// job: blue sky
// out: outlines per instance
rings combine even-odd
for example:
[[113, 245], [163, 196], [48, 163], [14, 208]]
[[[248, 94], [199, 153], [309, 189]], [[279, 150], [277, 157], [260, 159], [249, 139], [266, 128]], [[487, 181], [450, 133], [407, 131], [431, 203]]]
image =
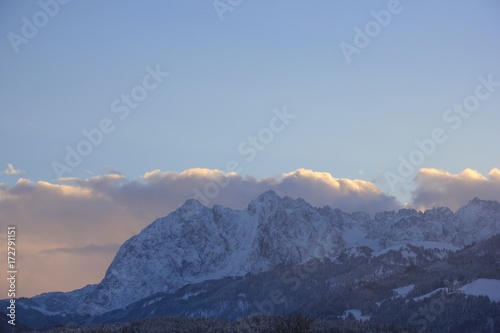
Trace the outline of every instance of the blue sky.
[[[429, 1], [400, 1], [400, 10], [371, 42], [347, 63], [338, 44], [342, 42], [353, 44], [355, 26], [362, 28], [373, 19], [370, 12], [386, 9], [390, 1], [305, 3], [301, 1], [259, 2], [243, 1], [231, 11], [224, 12], [222, 22], [211, 2], [72, 1], [59, 7], [59, 12], [26, 44], [20, 44], [16, 55], [8, 38], [3, 38], [0, 86], [3, 117], [0, 146], [2, 164], [11, 163], [32, 180], [57, 180], [50, 163], [64, 160], [66, 145], [74, 147], [83, 137], [80, 131], [97, 127], [100, 119], [107, 117], [115, 122], [116, 128], [68, 177], [83, 177], [117, 170], [133, 178], [153, 169], [180, 171], [195, 167], [224, 169], [227, 161], [238, 156], [236, 145], [268, 124], [273, 109], [285, 106], [298, 117], [287, 130], [279, 134], [253, 162], [244, 165], [243, 174], [259, 177], [275, 176], [300, 168], [329, 172], [338, 177], [374, 180], [380, 172], [396, 171], [399, 154], [409, 154], [415, 147], [413, 140], [427, 138], [434, 127], [443, 126], [442, 115], [447, 108], [461, 101], [473, 91], [479, 75], [500, 79], [500, 48], [496, 42], [500, 29], [498, 18], [500, 6], [496, 1], [446, 1], [437, 3]], [[457, 172], [469, 167], [485, 173], [498, 164], [499, 152], [492, 151], [491, 145], [498, 141], [499, 93], [488, 100], [422, 165]], [[110, 103], [141, 82], [147, 67], [158, 65], [171, 75], [121, 122], [110, 110]], [[0, 32], [21, 34], [23, 15], [30, 20], [41, 7], [36, 1], [15, 2], [2, 2]], [[12, 178], [2, 176], [1, 182], [13, 182]]]
[[[421, 209], [443, 204], [456, 209], [474, 197], [500, 200], [500, 132], [497, 127], [500, 121], [500, 43], [500, 2], [496, 1], [281, 1], [81, 1], [44, 0], [0, 2], [0, 110], [0, 204], [5, 220], [16, 220], [25, 227], [31, 261], [40, 286], [26, 291], [26, 296], [59, 288], [66, 290], [99, 280], [118, 245], [157, 217], [165, 215], [194, 194], [193, 189], [207, 190], [207, 183], [230, 178], [233, 184], [210, 202], [241, 208], [262, 191], [273, 188], [281, 195], [301, 196], [317, 205], [327, 204], [348, 210], [367, 210], [371, 213], [404, 204]], [[58, 175], [53, 168], [54, 163], [66, 164], [67, 146], [75, 150], [86, 138], [82, 131], [98, 129], [103, 120], [112, 128], [72, 170]], [[62, 262], [84, 265], [95, 262], [95, 268], [77, 276], [63, 275], [50, 279], [36, 266]], [[135, 92], [142, 100], [125, 116], [123, 96]], [[462, 116], [452, 110], [454, 105], [477, 101], [474, 110]], [[260, 136], [267, 142], [250, 158], [251, 138]], [[407, 161], [412, 157], [420, 162], [407, 174], [401, 171], [401, 157]], [[93, 234], [98, 230], [113, 230], [125, 224], [125, 230], [112, 238]], [[414, 141], [427, 142], [432, 138], [434, 146], [427, 155]], [[359, 49], [347, 58], [341, 49], [342, 42]], [[276, 111], [293, 115], [286, 124], [277, 122]], [[371, 35], [367, 46], [360, 47], [358, 31]], [[229, 161], [238, 163], [239, 175], [226, 173]], [[374, 16], [390, 13], [390, 23], [376, 23]], [[437, 128], [447, 138], [440, 143], [431, 137]], [[152, 70], [168, 74], [155, 81], [151, 74]], [[397, 187], [388, 184], [388, 175], [396, 178]], [[38, 22], [36, 34], [27, 26]], [[78, 244], [80, 234], [89, 236]], [[40, 249], [51, 250], [40, 257]]]

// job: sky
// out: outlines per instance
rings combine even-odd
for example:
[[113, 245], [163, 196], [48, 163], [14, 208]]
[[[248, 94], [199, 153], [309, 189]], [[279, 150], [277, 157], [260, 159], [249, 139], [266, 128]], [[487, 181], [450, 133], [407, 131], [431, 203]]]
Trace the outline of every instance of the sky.
[[302, 197], [317, 206], [328, 205], [348, 211], [364, 210], [370, 213], [407, 207], [422, 209], [445, 205], [455, 210], [475, 197], [500, 201], [500, 130], [500, 55], [499, 1], [324, 1], [320, 2], [227, 0], [205, 1], [96, 1], [59, 0], [13, 1], [0, 2], [0, 111], [0, 244], [4, 243], [7, 225], [16, 225], [19, 237], [19, 295], [28, 296], [50, 291], [69, 291], [101, 280], [120, 244], [157, 218], [166, 215], [188, 199], [195, 198], [209, 207], [217, 203], [241, 210], [260, 193], [271, 188], [281, 196]]

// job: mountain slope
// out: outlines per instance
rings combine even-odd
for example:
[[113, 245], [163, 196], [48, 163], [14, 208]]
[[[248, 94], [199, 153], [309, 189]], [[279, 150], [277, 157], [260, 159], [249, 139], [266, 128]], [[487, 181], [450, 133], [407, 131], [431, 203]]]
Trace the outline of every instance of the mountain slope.
[[[423, 267], [439, 261], [444, 266], [448, 257], [453, 261], [452, 252], [474, 242], [482, 241], [491, 235], [500, 233], [500, 203], [474, 199], [455, 213], [446, 208], [436, 208], [422, 213], [411, 209], [379, 213], [372, 218], [364, 212], [346, 213], [329, 207], [315, 208], [302, 199], [282, 198], [269, 190], [251, 202], [245, 210], [234, 210], [216, 205], [211, 210], [195, 200], [189, 200], [174, 212], [155, 221], [122, 245], [101, 282], [70, 293], [48, 293], [29, 299], [20, 299], [19, 304], [34, 318], [51, 315], [54, 321], [94, 322], [107, 313], [122, 311], [130, 305], [160, 294], [175, 300], [179, 292], [191, 285], [200, 285], [228, 278], [242, 278], [248, 276], [270, 276], [280, 267], [299, 267], [318, 260], [332, 263], [338, 271], [347, 270], [343, 281], [333, 283], [348, 283], [349, 279], [364, 283], [391, 277], [413, 267]], [[203, 312], [191, 312], [194, 316]], [[217, 312], [209, 312], [216, 317]]]
[[218, 206], [208, 209], [195, 200], [189, 200], [175, 212], [164, 218], [158, 219], [139, 234], [129, 240], [121, 247], [101, 283], [89, 296], [83, 306], [77, 309], [79, 313], [99, 313], [119, 308], [157, 292], [173, 292], [185, 285], [230, 276], [243, 276], [249, 273], [257, 273], [271, 269], [274, 265], [285, 262], [302, 263], [319, 255], [333, 256], [339, 249], [345, 246], [338, 227], [303, 200], [282, 199], [273, 192], [266, 192], [251, 203], [246, 211], [236, 211]]

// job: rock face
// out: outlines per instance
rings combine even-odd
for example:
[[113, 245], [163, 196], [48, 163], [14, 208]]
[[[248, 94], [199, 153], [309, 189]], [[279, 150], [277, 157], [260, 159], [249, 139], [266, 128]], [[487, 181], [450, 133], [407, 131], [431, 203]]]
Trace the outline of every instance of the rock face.
[[174, 212], [155, 221], [122, 245], [100, 284], [91, 286], [69, 293], [48, 293], [25, 301], [25, 306], [47, 314], [62, 313], [84, 316], [96, 316], [128, 305], [157, 293], [174, 293], [184, 286], [227, 277], [238, 277], [270, 271], [278, 265], [303, 264], [314, 258], [336, 261], [341, 256], [354, 256], [369, 252], [374, 258], [391, 250], [408, 252], [410, 248], [437, 248], [441, 257], [448, 251], [456, 250], [476, 241], [480, 241], [500, 232], [500, 206], [498, 202], [474, 199], [455, 213], [447, 208], [435, 208], [424, 213], [409, 209], [379, 213], [373, 218], [364, 212], [346, 213], [329, 207], [315, 208], [302, 199], [282, 198], [272, 191], [267, 191], [251, 202], [246, 210], [233, 210], [216, 205], [211, 210], [195, 200], [189, 200]]
[[[109, 268], [103, 280], [77, 310], [81, 313], [100, 313], [125, 306], [133, 302], [158, 292], [174, 292], [184, 285], [231, 276], [243, 276], [249, 273], [259, 273], [270, 269], [280, 263], [302, 263], [312, 258], [321, 256], [334, 257], [346, 244], [342, 237], [341, 223], [344, 218], [351, 219], [349, 215], [329, 210], [319, 211], [305, 201], [279, 197], [273, 192], [266, 192], [250, 203], [246, 211], [237, 211], [215, 205], [212, 210], [193, 200], [189, 200], [176, 211], [166, 217], [157, 220], [123, 244]], [[359, 213], [360, 222], [369, 222], [369, 215]]]

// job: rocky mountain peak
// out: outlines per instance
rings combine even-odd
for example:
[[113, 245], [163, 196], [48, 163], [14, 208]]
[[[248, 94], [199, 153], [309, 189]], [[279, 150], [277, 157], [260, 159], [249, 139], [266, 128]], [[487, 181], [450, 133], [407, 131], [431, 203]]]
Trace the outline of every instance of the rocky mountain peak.
[[[266, 191], [250, 202], [247, 210], [235, 210], [216, 205], [211, 210], [196, 200], [188, 200], [174, 212], [157, 220], [123, 244], [110, 266], [103, 281], [90, 289], [78, 293], [78, 313], [93, 315], [125, 307], [129, 304], [157, 293], [173, 293], [187, 285], [230, 277], [242, 277], [251, 274], [260, 274], [283, 264], [303, 264], [313, 259], [327, 259], [335, 261], [343, 253], [351, 253], [351, 249], [362, 249], [380, 253], [389, 248], [400, 251], [410, 245], [414, 248], [425, 247], [458, 248], [500, 232], [500, 203], [492, 201], [485, 201], [475, 198], [455, 214], [447, 208], [436, 208], [423, 213], [412, 209], [378, 213], [374, 219], [364, 212], [348, 213], [328, 207], [315, 208], [303, 199], [282, 198], [273, 191]], [[76, 310], [68, 307], [65, 311], [70, 312]], [[73, 297], [68, 296], [68, 305]]]

